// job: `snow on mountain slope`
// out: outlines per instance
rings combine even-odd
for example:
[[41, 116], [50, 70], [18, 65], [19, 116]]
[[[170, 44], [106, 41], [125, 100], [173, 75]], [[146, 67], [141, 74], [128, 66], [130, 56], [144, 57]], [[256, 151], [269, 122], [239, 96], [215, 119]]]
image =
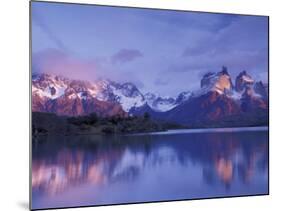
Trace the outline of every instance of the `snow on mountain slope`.
[[230, 76], [225, 67], [223, 67], [222, 71], [216, 73], [210, 72], [204, 75], [201, 81], [201, 88], [193, 92], [190, 97], [198, 97], [206, 94], [209, 92], [216, 92], [221, 95], [225, 95], [230, 98], [236, 101], [240, 101], [246, 91], [249, 92], [252, 97], [261, 98], [261, 97], [266, 98], [267, 96], [266, 86], [261, 82], [256, 82], [246, 71], [242, 71], [236, 78], [235, 83], [235, 87], [233, 84]]
[[144, 95], [147, 103], [153, 110], [157, 111], [164, 112], [173, 108], [176, 106], [175, 101], [175, 99], [170, 97], [161, 97], [152, 93], [148, 93]]
[[45, 89], [41, 89], [33, 85], [32, 86], [32, 91], [33, 93], [38, 95], [42, 97], [45, 97], [53, 99], [57, 98], [63, 95], [65, 91], [66, 87], [67, 86], [54, 86], [46, 87]]
[[178, 105], [176, 104], [175, 103], [173, 98], [173, 100], [162, 98], [160, 101], [160, 99], [156, 101], [154, 107], [152, 107], [154, 110], [164, 112], [170, 110]]
[[57, 76], [53, 76], [46, 74], [42, 75], [34, 74], [32, 77], [32, 93], [37, 95], [41, 97], [46, 97], [52, 99], [58, 98], [64, 94], [65, 90], [68, 86], [68, 81], [65, 79], [61, 77]]
[[246, 92], [248, 93], [246, 94], [254, 98], [262, 98], [266, 100], [268, 96], [268, 90], [266, 89], [266, 85], [261, 81], [256, 82], [246, 71], [241, 71], [236, 78], [235, 83], [235, 87], [232, 92], [233, 93], [232, 97], [235, 96], [239, 96], [240, 101], [242, 97], [245, 96]]
[[71, 80], [63, 77], [47, 74], [34, 74], [32, 77], [32, 95], [52, 100], [57, 99], [65, 95], [67, 97], [71, 99], [80, 98], [78, 99], [86, 100], [90, 98], [95, 98], [100, 101], [104, 101], [118, 103], [122, 106], [123, 110], [127, 112], [133, 107], [139, 107], [143, 105], [146, 101], [141, 93], [134, 84], [130, 83], [126, 83], [122, 84], [114, 82], [107, 80], [101, 80], [93, 82], [82, 81], [78, 80]]
[[[125, 112], [130, 113], [143, 107], [150, 107], [151, 111], [160, 112], [167, 112], [186, 102], [205, 95], [210, 92], [214, 92], [220, 95], [230, 98], [240, 104], [243, 97], [250, 96], [253, 98], [260, 98], [266, 101], [268, 98], [268, 85], [261, 82], [255, 82], [252, 78], [246, 71], [242, 71], [236, 78], [235, 83], [235, 87], [232, 83], [232, 79], [224, 66], [222, 70], [216, 73], [206, 73], [201, 80], [201, 84], [200, 89], [192, 92], [181, 92], [176, 98], [170, 97], [163, 97], [152, 93], [148, 93], [144, 95], [141, 92], [133, 83], [119, 83], [112, 81], [103, 79], [92, 82], [77, 80], [72, 80], [59, 76], [44, 74], [32, 74], [32, 94], [33, 98], [37, 103], [33, 107], [37, 110], [44, 111], [43, 107], [47, 101], [60, 99], [61, 101], [69, 99], [77, 102], [81, 101], [83, 105], [93, 106], [90, 102], [94, 102], [102, 106], [101, 102], [112, 103], [108, 107], [112, 104], [118, 104]], [[244, 95], [246, 91], [248, 95]], [[74, 102], [73, 106], [77, 105]]]
[[150, 93], [146, 93], [144, 96], [145, 99], [148, 105], [151, 107], [153, 103], [158, 96], [155, 95], [157, 94], [152, 93], [148, 92]]
[[228, 73], [226, 68], [224, 67], [223, 66], [223, 70], [217, 73], [210, 72], [205, 74], [201, 80], [201, 89], [195, 92], [194, 93], [195, 96], [199, 96], [207, 93], [211, 91], [214, 91], [220, 94], [223, 94], [228, 91], [232, 90], [233, 87], [230, 75]]
[[131, 108], [135, 107], [139, 107], [144, 105], [145, 103], [145, 99], [138, 89], [133, 84], [129, 83], [126, 83], [122, 85], [110, 85], [110, 88], [112, 92], [116, 97], [116, 101], [119, 102], [123, 109], [127, 112], [129, 112]]
[[246, 71], [242, 71], [236, 78], [235, 83], [235, 89], [237, 92], [241, 92], [247, 88], [248, 87], [252, 86], [254, 84], [254, 80], [252, 78]]
[[123, 84], [104, 79], [93, 82], [82, 81], [78, 80], [72, 80], [59, 76], [52, 75], [48, 74], [34, 74], [32, 77], [32, 94], [37, 96], [41, 98], [54, 100], [59, 98], [65, 95], [67, 98], [72, 99], [78, 98], [82, 100], [88, 100], [94, 98], [100, 101], [118, 103], [120, 104], [125, 112], [130, 112], [131, 109], [141, 107], [147, 103], [153, 110], [163, 112], [170, 110], [186, 100], [190, 97], [191, 93], [187, 92], [180, 93], [177, 98], [156, 96], [156, 95], [152, 93], [148, 93], [144, 96], [140, 91], [134, 84], [130, 83], [123, 83]]
[[149, 93], [145, 94], [145, 98], [147, 103], [152, 109], [156, 111], [163, 112], [170, 110], [187, 100], [188, 100], [191, 95], [191, 92], [183, 92], [179, 94], [177, 98], [173, 98], [168, 96], [164, 97], [161, 97], [152, 93]]

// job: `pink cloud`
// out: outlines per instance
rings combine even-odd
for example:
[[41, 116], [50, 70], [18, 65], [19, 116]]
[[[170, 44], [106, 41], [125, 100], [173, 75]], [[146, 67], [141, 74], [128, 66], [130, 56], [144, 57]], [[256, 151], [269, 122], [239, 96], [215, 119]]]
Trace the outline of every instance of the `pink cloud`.
[[34, 54], [32, 58], [32, 65], [33, 71], [46, 73], [66, 76], [70, 78], [88, 80], [93, 80], [98, 78], [97, 71], [99, 65], [99, 61], [78, 59], [71, 56], [58, 50], [54, 49], [48, 49]]

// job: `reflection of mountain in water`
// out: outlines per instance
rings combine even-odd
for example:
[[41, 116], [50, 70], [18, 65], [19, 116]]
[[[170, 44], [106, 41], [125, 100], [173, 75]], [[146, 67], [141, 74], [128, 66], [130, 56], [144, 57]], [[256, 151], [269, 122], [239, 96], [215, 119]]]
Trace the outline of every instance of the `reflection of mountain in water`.
[[[85, 184], [88, 184], [94, 187], [106, 187], [121, 181], [126, 182], [141, 180], [143, 172], [148, 171], [153, 175], [155, 169], [160, 167], [168, 170], [163, 174], [170, 174], [169, 169], [174, 168], [201, 168], [200, 172], [198, 176], [203, 178], [203, 183], [213, 186], [224, 185], [228, 191], [237, 182], [246, 184], [251, 182], [252, 178], [260, 174], [266, 174], [268, 166], [268, 153], [267, 132], [243, 132], [239, 133], [214, 133], [192, 134], [185, 134], [150, 136], [111, 136], [51, 137], [41, 137], [49, 140], [39, 141], [33, 146], [32, 187], [35, 194], [36, 191], [53, 195], [71, 188]], [[185, 175], [178, 175], [178, 177], [184, 180]]]

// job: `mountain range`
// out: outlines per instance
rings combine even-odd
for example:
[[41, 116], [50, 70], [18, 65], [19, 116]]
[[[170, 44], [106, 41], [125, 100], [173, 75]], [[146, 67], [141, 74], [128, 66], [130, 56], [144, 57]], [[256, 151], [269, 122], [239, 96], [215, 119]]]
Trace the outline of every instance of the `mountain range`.
[[227, 126], [246, 124], [247, 125], [268, 123], [268, 84], [265, 84], [261, 81], [255, 81], [246, 71], [242, 71], [235, 79], [234, 83], [226, 68], [224, 66], [221, 71], [206, 73], [199, 82], [201, 87], [195, 91], [186, 91], [179, 93], [176, 98], [170, 97], [164, 97], [151, 93], [143, 93], [132, 83], [119, 83], [109, 80], [100, 80], [93, 82], [78, 80], [72, 80], [62, 76], [41, 73], [32, 75], [32, 111], [56, 113], [57, 115], [68, 116], [74, 116], [87, 115], [94, 112], [101, 116], [112, 116], [117, 115], [121, 116], [138, 115], [143, 115], [146, 111], [153, 118], [188, 125], [197, 125], [227, 122]]

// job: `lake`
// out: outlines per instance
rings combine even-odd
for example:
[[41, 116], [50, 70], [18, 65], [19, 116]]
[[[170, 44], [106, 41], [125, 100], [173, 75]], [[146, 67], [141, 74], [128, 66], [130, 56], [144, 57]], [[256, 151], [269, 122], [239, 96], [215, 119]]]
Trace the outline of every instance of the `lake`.
[[263, 194], [268, 194], [268, 127], [255, 128], [199, 129], [191, 130], [177, 130], [147, 134], [100, 136], [100, 135], [64, 136], [45, 136], [32, 141], [32, 209], [65, 207], [127, 203], [205, 198]]

